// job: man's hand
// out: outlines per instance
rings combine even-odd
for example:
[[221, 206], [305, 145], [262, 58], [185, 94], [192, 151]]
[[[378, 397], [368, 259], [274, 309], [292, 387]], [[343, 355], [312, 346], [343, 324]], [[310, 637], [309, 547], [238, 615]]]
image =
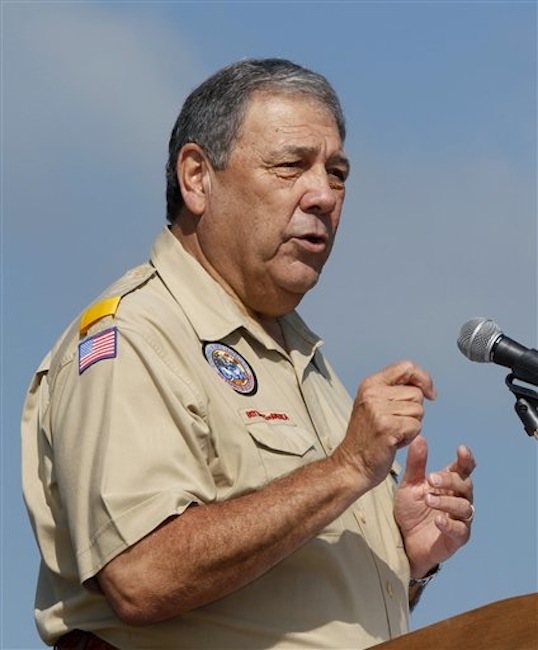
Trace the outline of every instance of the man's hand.
[[411, 576], [417, 578], [423, 577], [431, 568], [449, 558], [468, 541], [474, 511], [473, 504], [473, 485], [470, 477], [477, 464], [470, 449], [464, 446], [458, 447], [456, 460], [444, 469], [430, 474], [426, 478], [426, 467], [428, 451], [425, 438], [417, 436], [409, 447], [405, 472], [398, 490], [395, 503], [395, 518], [400, 528], [411, 567]]
[[339, 457], [355, 472], [366, 480], [370, 489], [385, 479], [392, 465], [397, 450], [409, 444], [421, 432], [421, 424], [424, 412], [424, 398], [435, 399], [435, 391], [431, 378], [424, 370], [409, 361], [403, 361], [387, 367], [364, 380], [358, 390], [346, 436], [335, 454]]

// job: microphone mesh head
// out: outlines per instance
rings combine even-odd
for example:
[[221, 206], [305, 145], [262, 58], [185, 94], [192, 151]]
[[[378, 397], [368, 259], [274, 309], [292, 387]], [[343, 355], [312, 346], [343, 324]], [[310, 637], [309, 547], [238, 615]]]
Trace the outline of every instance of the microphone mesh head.
[[483, 362], [487, 362], [491, 361], [491, 351], [494, 344], [502, 333], [498, 325], [490, 319], [484, 318], [473, 318], [465, 323], [461, 328], [459, 337], [457, 343], [458, 347], [463, 354], [472, 361]]

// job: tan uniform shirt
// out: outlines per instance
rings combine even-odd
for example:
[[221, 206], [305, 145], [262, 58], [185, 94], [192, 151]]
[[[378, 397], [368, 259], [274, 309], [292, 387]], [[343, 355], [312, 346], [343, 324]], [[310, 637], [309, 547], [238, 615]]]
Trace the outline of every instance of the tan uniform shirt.
[[256, 322], [248, 320], [234, 302], [165, 228], [154, 245], [150, 263], [132, 270], [99, 298], [116, 297], [109, 311], [100, 307], [67, 330], [40, 367], [29, 390], [22, 425], [24, 493], [42, 556], [36, 602], [36, 619], [41, 636], [49, 644], [72, 628], [91, 630], [120, 648], [228, 649], [247, 648], [363, 648], [408, 631], [407, 588], [410, 570], [392, 512], [395, 481], [390, 475], [311, 541], [256, 581], [225, 598], [180, 617], [145, 627], [129, 627], [118, 620], [92, 580], [102, 567], [169, 517], [180, 514], [190, 505], [226, 500], [257, 488], [301, 466], [329, 455], [345, 434], [352, 401], [319, 350], [320, 342], [294, 312], [281, 320], [290, 353], [286, 353]]

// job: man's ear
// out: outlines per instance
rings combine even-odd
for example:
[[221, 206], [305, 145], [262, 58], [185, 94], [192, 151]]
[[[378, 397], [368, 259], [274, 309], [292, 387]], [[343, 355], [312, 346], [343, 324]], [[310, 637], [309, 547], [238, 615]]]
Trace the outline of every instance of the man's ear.
[[207, 192], [210, 186], [211, 165], [205, 153], [200, 146], [194, 143], [188, 143], [183, 146], [178, 155], [177, 168], [177, 175], [183, 198], [185, 205], [189, 211], [195, 215], [200, 216], [205, 212], [207, 201]]

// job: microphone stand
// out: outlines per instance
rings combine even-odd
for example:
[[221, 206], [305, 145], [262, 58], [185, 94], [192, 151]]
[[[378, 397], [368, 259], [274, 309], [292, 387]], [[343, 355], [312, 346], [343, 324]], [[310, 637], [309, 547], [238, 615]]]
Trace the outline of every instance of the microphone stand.
[[514, 380], [518, 378], [511, 372], [506, 378], [505, 382], [510, 391], [516, 396], [516, 401], [514, 408], [523, 424], [525, 431], [529, 436], [533, 436], [538, 442], [538, 393], [532, 389], [524, 387], [515, 383]]

